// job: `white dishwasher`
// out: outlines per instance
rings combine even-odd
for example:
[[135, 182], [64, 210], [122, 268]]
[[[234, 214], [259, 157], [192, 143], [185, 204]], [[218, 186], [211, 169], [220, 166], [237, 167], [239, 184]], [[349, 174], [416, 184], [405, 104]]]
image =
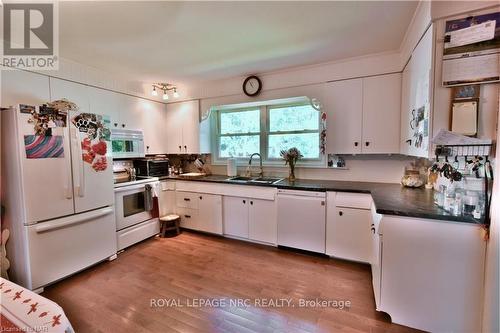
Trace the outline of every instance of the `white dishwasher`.
[[326, 193], [324, 192], [289, 190], [278, 189], [277, 200], [278, 210], [278, 245], [321, 253], [325, 253], [326, 221]]

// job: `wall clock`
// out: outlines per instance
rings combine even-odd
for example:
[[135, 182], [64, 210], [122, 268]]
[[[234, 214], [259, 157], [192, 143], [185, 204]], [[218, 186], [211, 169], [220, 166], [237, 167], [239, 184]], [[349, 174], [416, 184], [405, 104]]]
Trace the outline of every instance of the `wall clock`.
[[246, 95], [251, 97], [256, 96], [259, 94], [262, 88], [262, 83], [260, 79], [256, 76], [250, 76], [245, 79], [245, 80], [243, 84], [243, 90]]

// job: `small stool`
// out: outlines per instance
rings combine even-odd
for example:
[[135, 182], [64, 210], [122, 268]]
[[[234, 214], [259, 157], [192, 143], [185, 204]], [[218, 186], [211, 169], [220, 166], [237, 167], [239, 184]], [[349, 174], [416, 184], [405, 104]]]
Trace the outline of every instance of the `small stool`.
[[167, 231], [171, 231], [175, 230], [177, 236], [180, 232], [180, 216], [175, 214], [169, 214], [159, 218], [161, 225], [160, 233], [160, 237], [165, 237], [167, 232]]

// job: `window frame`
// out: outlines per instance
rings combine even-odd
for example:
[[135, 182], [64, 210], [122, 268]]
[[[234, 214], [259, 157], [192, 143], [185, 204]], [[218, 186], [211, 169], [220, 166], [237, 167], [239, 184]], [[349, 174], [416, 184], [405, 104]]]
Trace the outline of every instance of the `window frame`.
[[[297, 162], [297, 166], [304, 167], [326, 167], [326, 161], [325, 154], [322, 154], [320, 149], [321, 139], [321, 130], [322, 126], [321, 111], [318, 111], [318, 130], [286, 131], [270, 131], [270, 109], [295, 106], [311, 105], [307, 100], [278, 103], [273, 103], [273, 101], [263, 102], [259, 105], [247, 106], [242, 105], [234, 108], [223, 106], [218, 109], [216, 108], [212, 109], [211, 124], [212, 133], [211, 137], [213, 150], [212, 151], [212, 164], [217, 165], [226, 165], [228, 157], [220, 157], [220, 138], [223, 136], [236, 136], [259, 135], [260, 139], [260, 153], [263, 161], [263, 165], [268, 166], [276, 166], [285, 167], [284, 160], [280, 158], [269, 157], [269, 136], [275, 134], [296, 134], [317, 133], [318, 137], [318, 144], [319, 154], [318, 158], [302, 158]], [[260, 109], [260, 132], [256, 132], [229, 134], [221, 134], [221, 114], [223, 113], [248, 111]], [[235, 157], [240, 164], [248, 163], [248, 157]]]
[[[242, 136], [259, 136], [259, 151], [262, 151], [262, 107], [243, 107], [241, 108], [218, 110], [215, 112], [216, 116], [215, 127], [215, 143], [214, 147], [216, 160], [221, 161], [227, 161], [228, 157], [220, 157], [220, 141], [221, 137]], [[234, 133], [232, 134], [221, 134], [221, 113], [232, 113], [248, 111], [255, 111], [259, 109], [259, 132]], [[245, 157], [234, 157], [241, 160], [245, 159]]]
[[279, 108], [309, 105], [311, 105], [305, 101], [301, 103], [289, 103], [270, 105], [266, 105], [266, 111], [265, 115], [266, 125], [264, 129], [265, 133], [264, 134], [265, 146], [264, 150], [265, 156], [265, 161], [272, 162], [283, 161], [283, 159], [279, 157], [269, 157], [269, 139], [270, 135], [277, 134], [299, 134], [318, 133], [318, 148], [319, 154], [318, 158], [304, 158], [300, 159], [298, 165], [300, 165], [300, 162], [305, 163], [307, 162], [312, 163], [322, 162], [322, 156], [320, 148], [321, 130], [321, 112], [317, 110], [318, 114], [318, 130], [284, 131], [280, 131], [270, 132], [270, 109], [275, 109]]

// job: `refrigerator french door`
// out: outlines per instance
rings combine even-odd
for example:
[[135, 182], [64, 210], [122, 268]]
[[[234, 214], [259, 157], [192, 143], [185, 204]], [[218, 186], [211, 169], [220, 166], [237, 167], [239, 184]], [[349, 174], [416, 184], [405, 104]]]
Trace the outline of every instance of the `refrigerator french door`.
[[[85, 113], [69, 112], [66, 127], [51, 127], [51, 136], [41, 136], [33, 134], [33, 123], [29, 121], [32, 115], [16, 112], [18, 119], [18, 141], [20, 145], [22, 165], [22, 179], [23, 191], [26, 203], [26, 224], [33, 224], [39, 222], [113, 205], [114, 201], [111, 152], [109, 141], [88, 140], [88, 133], [76, 127], [72, 120]], [[52, 158], [46, 157], [52, 153]]]
[[[75, 213], [79, 213], [106, 206], [113, 205], [114, 201], [113, 180], [111, 149], [111, 144], [109, 140], [109, 132], [105, 140], [89, 140], [89, 133], [83, 130], [91, 130], [87, 128], [76, 128], [73, 120], [82, 121], [82, 115], [89, 115], [89, 117], [98, 117], [100, 115], [80, 113], [71, 113], [72, 119], [69, 129], [72, 154], [73, 190]], [[87, 121], [83, 120], [83, 124]]]
[[[63, 216], [74, 214], [73, 185], [69, 131], [69, 127], [56, 127], [51, 130], [52, 137], [43, 137], [34, 133], [34, 127], [31, 114], [27, 113], [21, 113], [19, 107], [6, 115], [15, 119], [10, 123], [17, 129], [17, 139], [19, 154], [22, 191], [24, 199], [25, 219], [24, 223], [29, 225]], [[58, 149], [58, 152], [48, 150], [47, 148]]]

